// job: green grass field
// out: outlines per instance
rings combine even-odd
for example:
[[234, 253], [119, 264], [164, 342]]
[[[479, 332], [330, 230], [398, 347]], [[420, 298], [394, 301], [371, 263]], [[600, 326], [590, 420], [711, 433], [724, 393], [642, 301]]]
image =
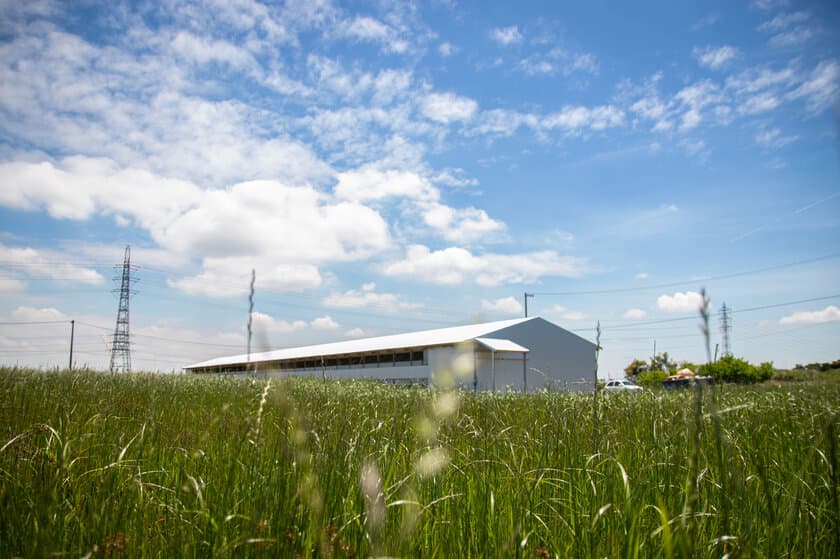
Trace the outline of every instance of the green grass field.
[[404, 389], [366, 382], [342, 383], [304, 379], [281, 382], [134, 374], [0, 370], [0, 557], [311, 557], [723, 557], [835, 557], [840, 545], [837, 466], [839, 384], [806, 382], [768, 387], [716, 387], [699, 397], [692, 391], [599, 396], [595, 404], [592, 394], [476, 395], [424, 389]]

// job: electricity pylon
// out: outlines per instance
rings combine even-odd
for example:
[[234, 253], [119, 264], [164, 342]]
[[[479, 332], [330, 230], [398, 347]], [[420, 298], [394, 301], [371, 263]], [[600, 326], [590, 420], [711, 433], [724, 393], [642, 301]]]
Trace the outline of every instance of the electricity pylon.
[[110, 366], [110, 372], [127, 372], [131, 371], [129, 314], [129, 303], [131, 291], [131, 280], [130, 247], [126, 245], [119, 292], [120, 296], [116, 324], [112, 340]]

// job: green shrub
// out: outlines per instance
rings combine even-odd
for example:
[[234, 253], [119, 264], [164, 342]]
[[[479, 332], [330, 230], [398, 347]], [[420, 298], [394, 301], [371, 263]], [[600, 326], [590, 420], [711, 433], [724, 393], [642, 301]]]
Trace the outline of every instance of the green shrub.
[[668, 373], [662, 370], [652, 370], [640, 374], [636, 377], [636, 381], [639, 385], [647, 387], [661, 386], [664, 380], [668, 378]]
[[751, 383], [764, 381], [770, 379], [773, 375], [773, 366], [772, 362], [765, 362], [758, 366], [754, 366], [744, 359], [735, 357], [730, 355], [722, 356], [718, 361], [703, 366], [700, 374], [712, 376], [717, 381], [741, 383]]
[[765, 381], [770, 379], [773, 377], [774, 371], [773, 362], [762, 362], [759, 366], [755, 368], [757, 376], [759, 381]]

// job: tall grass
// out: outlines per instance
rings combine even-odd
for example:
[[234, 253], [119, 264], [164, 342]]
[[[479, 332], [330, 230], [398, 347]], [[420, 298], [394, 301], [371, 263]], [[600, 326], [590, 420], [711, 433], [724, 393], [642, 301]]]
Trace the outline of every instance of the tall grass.
[[[126, 375], [0, 369], [0, 556], [129, 557], [213, 556], [222, 557], [359, 557], [378, 555], [414, 557], [760, 557], [832, 557], [838, 547], [837, 444], [838, 385], [801, 383], [788, 387], [727, 387], [705, 395], [695, 433], [695, 394], [689, 391], [602, 396], [594, 416], [592, 396], [571, 394], [497, 395], [396, 388], [374, 383], [300, 379], [283, 382], [132, 374]], [[591, 444], [597, 431], [597, 452]]]

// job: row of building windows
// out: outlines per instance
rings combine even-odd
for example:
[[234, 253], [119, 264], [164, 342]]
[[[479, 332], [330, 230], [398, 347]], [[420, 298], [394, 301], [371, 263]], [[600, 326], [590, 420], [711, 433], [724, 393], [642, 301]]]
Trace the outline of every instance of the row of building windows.
[[[384, 353], [336, 357], [314, 358], [268, 362], [256, 364], [251, 364], [251, 371], [255, 366], [260, 370], [279, 370], [293, 372], [306, 372], [358, 368], [368, 368], [418, 366], [428, 365], [426, 351], [403, 351]], [[210, 367], [194, 370], [198, 373], [243, 373], [249, 368], [244, 363], [221, 367]]]

